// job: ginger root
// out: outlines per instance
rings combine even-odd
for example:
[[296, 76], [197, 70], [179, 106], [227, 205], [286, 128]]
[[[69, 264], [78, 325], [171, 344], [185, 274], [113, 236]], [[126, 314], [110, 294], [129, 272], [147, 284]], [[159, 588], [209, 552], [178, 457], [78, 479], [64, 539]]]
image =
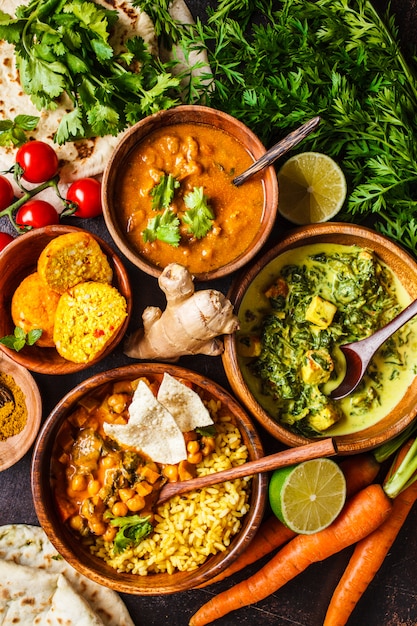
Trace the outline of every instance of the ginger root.
[[164, 311], [157, 307], [147, 307], [142, 314], [143, 327], [126, 340], [124, 351], [127, 356], [139, 359], [163, 360], [176, 361], [180, 356], [200, 354], [215, 356], [223, 352], [224, 347], [219, 335], [233, 333], [239, 326], [237, 317], [233, 312], [232, 304], [221, 292], [211, 289], [195, 291], [192, 274], [182, 265], [172, 263], [165, 268], [158, 280], [159, 286], [166, 296], [167, 305]]

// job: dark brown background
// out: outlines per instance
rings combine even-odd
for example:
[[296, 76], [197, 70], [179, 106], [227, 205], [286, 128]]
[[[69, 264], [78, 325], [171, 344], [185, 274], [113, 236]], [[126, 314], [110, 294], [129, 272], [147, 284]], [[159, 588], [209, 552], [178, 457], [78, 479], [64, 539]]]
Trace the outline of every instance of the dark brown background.
[[[417, 624], [417, 507], [415, 506], [387, 558], [351, 617], [348, 626], [411, 626]], [[323, 562], [314, 565], [275, 594], [253, 606], [242, 609], [216, 622], [219, 626], [253, 626], [257, 624], [265, 626], [318, 626], [322, 624], [329, 598], [348, 560], [352, 549], [348, 549]], [[204, 589], [166, 596], [149, 597], [123, 596], [136, 626], [186, 626], [191, 615], [214, 594], [231, 586], [255, 570], [254, 565], [231, 579]], [[30, 482], [31, 451], [18, 464], [0, 474], [0, 524], [19, 523], [38, 524], [33, 505]], [[60, 398], [77, 384], [94, 373], [133, 362], [122, 354], [121, 348], [96, 367], [72, 376], [49, 377], [35, 374], [43, 398], [45, 418]], [[135, 298], [132, 322], [132, 331], [139, 325], [143, 308], [149, 304], [165, 306], [155, 279], [146, 277], [126, 261], [130, 274]], [[404, 48], [417, 42], [417, 0], [393, 0], [392, 8], [397, 18]], [[195, 370], [230, 389], [225, 376], [220, 357], [209, 357], [182, 358], [180, 364]], [[101, 218], [77, 224], [77, 219], [70, 222], [96, 232], [112, 244]], [[194, 15], [204, 17], [207, 4], [204, 0], [188, 0], [188, 4]], [[278, 445], [258, 426], [267, 453], [278, 449]], [[272, 246], [278, 240], [282, 225], [278, 223], [267, 245]], [[226, 293], [231, 280], [226, 279], [213, 286]], [[385, 0], [375, 0], [378, 8], [386, 7]], [[5, 221], [0, 219], [0, 229], [8, 229]]]

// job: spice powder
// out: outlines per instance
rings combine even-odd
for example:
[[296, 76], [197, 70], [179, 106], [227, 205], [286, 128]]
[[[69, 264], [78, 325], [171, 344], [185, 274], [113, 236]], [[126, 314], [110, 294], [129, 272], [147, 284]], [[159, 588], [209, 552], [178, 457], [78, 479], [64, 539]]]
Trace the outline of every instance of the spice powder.
[[10, 437], [19, 434], [25, 426], [27, 421], [27, 409], [24, 394], [20, 387], [17, 384], [12, 376], [0, 371], [0, 382], [12, 391], [14, 402], [6, 402], [0, 409], [0, 441], [4, 441]]

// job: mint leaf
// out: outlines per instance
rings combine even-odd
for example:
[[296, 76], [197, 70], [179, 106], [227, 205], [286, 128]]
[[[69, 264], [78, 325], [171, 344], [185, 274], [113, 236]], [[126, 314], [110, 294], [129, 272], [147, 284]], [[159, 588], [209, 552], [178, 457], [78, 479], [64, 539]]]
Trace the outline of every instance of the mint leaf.
[[199, 239], [205, 236], [212, 227], [213, 220], [215, 216], [213, 212], [207, 203], [207, 199], [204, 195], [203, 187], [195, 187], [192, 192], [190, 192], [184, 196], [184, 201], [185, 205], [188, 209], [184, 215], [183, 220], [188, 226], [190, 231], [195, 237]]
[[33, 330], [26, 334], [24, 330], [16, 326], [13, 335], [8, 335], [0, 338], [0, 343], [4, 345], [10, 349], [14, 350], [18, 352], [26, 346], [24, 345], [33, 345], [41, 336], [43, 331], [40, 329]]
[[139, 544], [141, 540], [147, 536], [152, 532], [153, 528], [150, 522], [150, 516], [143, 517], [139, 515], [133, 515], [131, 516], [110, 518], [110, 524], [119, 528], [114, 540], [114, 552], [119, 554], [132, 545], [135, 546]]

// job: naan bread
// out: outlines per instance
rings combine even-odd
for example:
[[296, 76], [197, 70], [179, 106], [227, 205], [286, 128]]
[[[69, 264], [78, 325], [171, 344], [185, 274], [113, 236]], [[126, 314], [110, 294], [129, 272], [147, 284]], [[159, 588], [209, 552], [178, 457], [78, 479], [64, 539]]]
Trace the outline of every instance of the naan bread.
[[[49, 540], [41, 527], [23, 524], [0, 525], [0, 559], [20, 566], [24, 566], [32, 570], [32, 575], [35, 576], [35, 572], [40, 572], [52, 577], [55, 591], [57, 590], [57, 580], [59, 575], [64, 575], [67, 582], [72, 588], [89, 606], [99, 620], [98, 624], [106, 626], [135, 626], [122, 600], [116, 592], [93, 581], [79, 573], [60, 556]], [[3, 576], [0, 572], [0, 597], [4, 597], [5, 593]], [[65, 582], [60, 582], [59, 594], [64, 594], [66, 589]], [[51, 586], [51, 582], [44, 578], [44, 585]], [[34, 593], [35, 586], [30, 586], [31, 593]], [[82, 622], [75, 621], [76, 625], [81, 626]], [[13, 622], [23, 626], [24, 622]], [[56, 614], [55, 608], [51, 614]], [[62, 621], [61, 626], [67, 623]], [[54, 600], [58, 600], [59, 595]]]
[[53, 574], [40, 569], [17, 564], [12, 561], [0, 560], [0, 625], [5, 626], [14, 626], [18, 624], [22, 626], [30, 626], [34, 623], [38, 626], [104, 626], [103, 622], [94, 612], [90, 605], [79, 595], [75, 591], [63, 574]]

